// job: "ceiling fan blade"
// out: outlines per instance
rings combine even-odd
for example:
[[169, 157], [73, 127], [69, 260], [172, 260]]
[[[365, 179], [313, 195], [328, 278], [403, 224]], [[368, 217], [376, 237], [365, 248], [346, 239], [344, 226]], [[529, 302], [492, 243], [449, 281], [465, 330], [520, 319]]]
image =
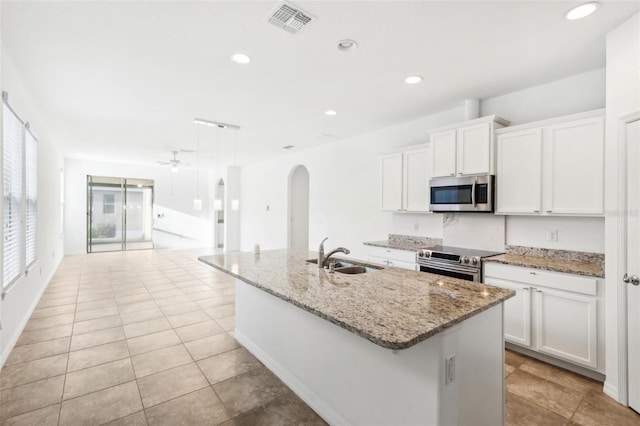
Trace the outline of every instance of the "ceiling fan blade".
[[169, 162], [161, 161], [157, 161], [158, 164], [163, 165], [167, 165], [171, 164]]
[[180, 152], [187, 153], [192, 153], [196, 151], [189, 149], [180, 149], [179, 153]]

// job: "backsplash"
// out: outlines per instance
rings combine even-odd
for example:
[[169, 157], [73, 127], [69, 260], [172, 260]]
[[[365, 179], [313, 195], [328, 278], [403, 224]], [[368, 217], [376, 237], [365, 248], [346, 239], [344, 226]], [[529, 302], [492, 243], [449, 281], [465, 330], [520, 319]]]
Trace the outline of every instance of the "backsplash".
[[441, 245], [443, 244], [443, 240], [440, 238], [435, 238], [414, 236], [397, 234], [388, 234], [389, 241], [393, 241], [403, 243], [412, 243], [412, 244], [428, 246]]
[[506, 245], [506, 253], [513, 254], [540, 257], [559, 260], [567, 260], [601, 264], [604, 269], [605, 258], [604, 254], [587, 252], [564, 250], [550, 249], [544, 248], [510, 245]]

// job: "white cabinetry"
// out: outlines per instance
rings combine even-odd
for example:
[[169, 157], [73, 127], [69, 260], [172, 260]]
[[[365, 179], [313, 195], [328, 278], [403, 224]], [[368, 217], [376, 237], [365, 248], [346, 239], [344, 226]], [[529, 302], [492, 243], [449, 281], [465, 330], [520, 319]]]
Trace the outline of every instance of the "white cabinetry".
[[511, 289], [516, 291], [516, 296], [504, 303], [504, 325], [506, 341], [600, 372], [604, 370], [603, 360], [604, 352], [602, 303], [600, 299], [603, 289], [600, 279], [494, 263], [486, 263], [484, 270], [484, 282], [488, 284]]
[[432, 148], [432, 177], [441, 177], [486, 174], [494, 172], [494, 160], [493, 138], [494, 130], [506, 126], [509, 122], [496, 116], [488, 116], [434, 131], [430, 136], [430, 141]]
[[586, 113], [514, 127], [497, 131], [497, 213], [508, 214], [561, 215], [603, 215], [604, 161], [604, 110], [599, 110]]
[[385, 265], [390, 266], [413, 270], [417, 270], [417, 252], [405, 250], [394, 249], [390, 248], [367, 245], [368, 261]]
[[387, 155], [381, 157], [381, 210], [399, 212], [429, 212], [429, 145], [420, 145], [400, 152]]

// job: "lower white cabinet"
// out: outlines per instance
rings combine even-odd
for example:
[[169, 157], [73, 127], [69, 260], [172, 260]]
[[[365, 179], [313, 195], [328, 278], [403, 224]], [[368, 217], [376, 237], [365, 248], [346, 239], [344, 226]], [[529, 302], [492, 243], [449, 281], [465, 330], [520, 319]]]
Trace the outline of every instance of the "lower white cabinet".
[[485, 263], [483, 283], [511, 289], [515, 291], [516, 295], [504, 303], [504, 318], [505, 340], [532, 350], [600, 372], [604, 371], [604, 322], [602, 296], [603, 291], [602, 280], [596, 278], [553, 272], [494, 263]]
[[375, 246], [367, 246], [368, 261], [394, 267], [396, 267], [413, 270], [417, 270], [417, 252], [405, 250], [394, 249]]

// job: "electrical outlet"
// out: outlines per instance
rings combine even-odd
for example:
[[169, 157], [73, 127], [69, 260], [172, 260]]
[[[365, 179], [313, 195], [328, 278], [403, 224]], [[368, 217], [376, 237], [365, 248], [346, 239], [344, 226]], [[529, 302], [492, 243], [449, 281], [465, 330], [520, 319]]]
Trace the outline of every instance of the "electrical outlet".
[[556, 230], [549, 230], [547, 234], [547, 240], [550, 242], [557, 242], [558, 240], [558, 231]]
[[455, 355], [450, 356], [452, 357], [446, 358], [445, 359], [445, 385], [447, 385], [451, 383], [455, 380]]

